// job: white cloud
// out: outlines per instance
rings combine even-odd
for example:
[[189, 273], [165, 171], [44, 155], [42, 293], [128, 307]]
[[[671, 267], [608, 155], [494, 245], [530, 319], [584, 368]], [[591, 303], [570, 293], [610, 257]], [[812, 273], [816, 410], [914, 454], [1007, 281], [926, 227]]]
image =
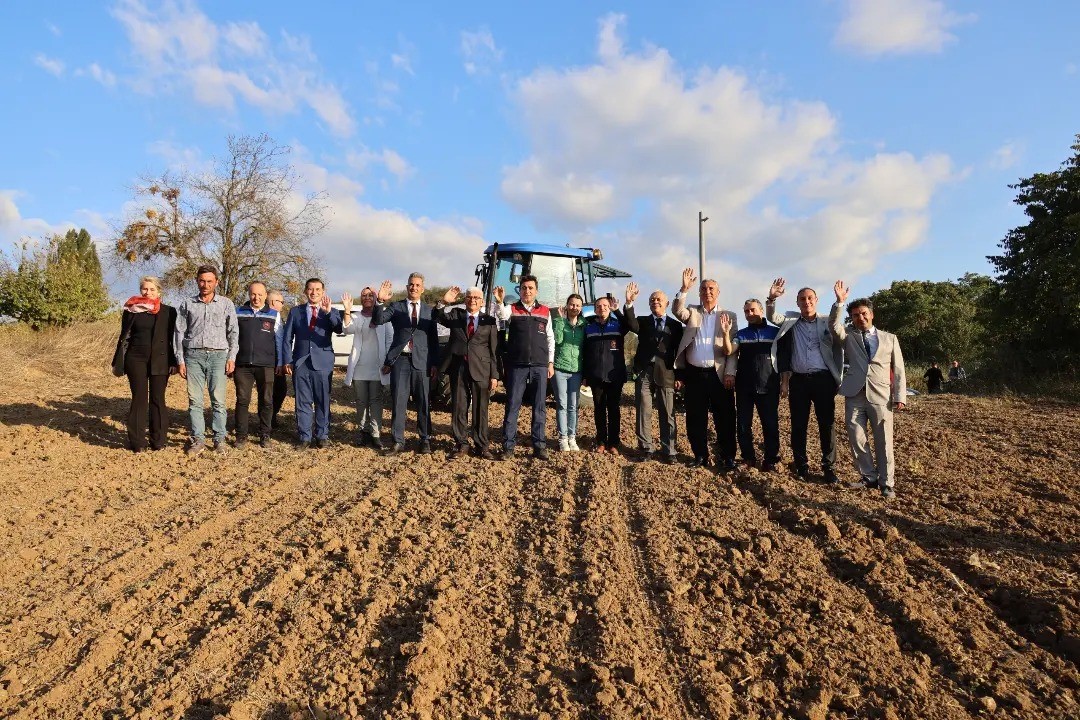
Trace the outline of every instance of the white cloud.
[[948, 156], [879, 151], [865, 158], [844, 156], [836, 119], [824, 103], [769, 97], [739, 70], [725, 67], [683, 70], [665, 49], [649, 46], [640, 51], [627, 50], [622, 39], [622, 16], [603, 17], [597, 37], [597, 62], [583, 67], [538, 70], [518, 81], [513, 94], [532, 150], [529, 156], [504, 169], [503, 198], [542, 228], [560, 229], [578, 242], [600, 242], [610, 262], [670, 291], [683, 267], [697, 264], [697, 214], [700, 209], [712, 218], [705, 226], [708, 275], [722, 273], [722, 301], [735, 304], [752, 295], [760, 295], [771, 278], [784, 273], [800, 284], [831, 284], [839, 275], [850, 281], [880, 265], [890, 253], [910, 249], [927, 239], [930, 205], [938, 188], [958, 177]]
[[464, 61], [464, 69], [470, 75], [482, 75], [489, 74], [503, 59], [504, 51], [497, 46], [490, 30], [486, 27], [481, 27], [474, 31], [461, 31], [461, 51]]
[[46, 21], [46, 27], [50, 33], [57, 37], [61, 37], [63, 33], [61, 29], [55, 24], [51, 22]]
[[951, 12], [942, 0], [845, 0], [845, 12], [834, 38], [837, 44], [868, 55], [941, 52], [946, 45], [957, 40], [951, 29], [959, 25], [974, 21], [975, 15]]
[[409, 178], [415, 171], [405, 158], [391, 149], [384, 149], [378, 152], [374, 152], [366, 148], [357, 151], [353, 151], [346, 154], [346, 163], [352, 168], [361, 172], [366, 172], [374, 165], [381, 165], [391, 174], [400, 181]]
[[65, 69], [65, 63], [59, 59], [49, 57], [41, 53], [37, 53], [34, 58], [34, 64], [56, 77], [61, 77]]
[[113, 10], [113, 14], [125, 29], [140, 69], [129, 81], [137, 90], [149, 94], [186, 91], [202, 106], [232, 110], [238, 102], [246, 102], [269, 114], [296, 112], [306, 105], [335, 135], [347, 137], [355, 133], [356, 123], [348, 104], [335, 84], [322, 78], [323, 72], [307, 38], [281, 33], [281, 40], [275, 47], [257, 22], [231, 22], [219, 26], [203, 13], [192, 0], [165, 2], [151, 10], [142, 0], [121, 0]]
[[41, 241], [55, 234], [63, 234], [68, 230], [76, 227], [75, 223], [68, 221], [55, 223], [39, 218], [24, 218], [16, 202], [26, 195], [18, 190], [10, 189], [0, 189], [0, 247], [6, 246], [10, 248], [20, 241], [27, 240], [34, 242]]
[[994, 151], [989, 163], [992, 168], [1001, 170], [1010, 168], [1016, 165], [1022, 157], [1024, 150], [1022, 143], [1011, 141], [1005, 143]]
[[79, 77], [89, 77], [107, 88], [111, 88], [116, 85], [117, 79], [114, 73], [101, 67], [95, 62], [84, 68], [79, 68], [73, 73]]

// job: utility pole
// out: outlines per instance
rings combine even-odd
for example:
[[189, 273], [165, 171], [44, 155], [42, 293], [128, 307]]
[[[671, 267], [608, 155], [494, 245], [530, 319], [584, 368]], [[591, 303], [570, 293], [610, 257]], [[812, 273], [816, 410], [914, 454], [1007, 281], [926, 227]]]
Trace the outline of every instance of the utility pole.
[[704, 266], [704, 252], [703, 229], [703, 225], [709, 218], [703, 216], [703, 212], [699, 211], [699, 216], [698, 220], [699, 226], [699, 281], [703, 281], [705, 279]]

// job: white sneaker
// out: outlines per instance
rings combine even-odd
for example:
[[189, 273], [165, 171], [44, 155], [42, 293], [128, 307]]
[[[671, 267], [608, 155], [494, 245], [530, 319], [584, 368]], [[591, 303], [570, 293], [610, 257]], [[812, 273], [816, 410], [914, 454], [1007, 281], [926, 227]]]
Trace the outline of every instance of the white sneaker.
[[568, 440], [564, 437], [560, 437], [558, 443], [559, 441], [559, 452], [567, 452], [570, 450]]
[[581, 451], [577, 444], [576, 440], [576, 436], [571, 436], [567, 438], [567, 444], [570, 451], [575, 452]]

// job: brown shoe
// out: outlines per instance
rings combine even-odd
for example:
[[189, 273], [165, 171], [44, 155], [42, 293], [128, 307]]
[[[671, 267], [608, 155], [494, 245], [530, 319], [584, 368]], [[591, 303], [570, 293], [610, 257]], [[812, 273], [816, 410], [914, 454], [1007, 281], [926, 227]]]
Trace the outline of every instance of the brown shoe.
[[607, 450], [604, 445], [597, 445], [594, 450], [597, 454], [606, 454]]

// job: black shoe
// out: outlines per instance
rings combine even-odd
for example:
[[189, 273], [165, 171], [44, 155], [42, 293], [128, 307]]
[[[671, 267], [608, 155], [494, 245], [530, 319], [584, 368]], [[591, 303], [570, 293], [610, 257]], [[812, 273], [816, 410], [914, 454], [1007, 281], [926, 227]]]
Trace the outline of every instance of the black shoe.
[[717, 468], [718, 472], [725, 473], [734, 472], [737, 468], [737, 464], [734, 459], [723, 459], [717, 462]]
[[651, 461], [655, 459], [655, 451], [642, 451], [638, 458], [637, 458], [639, 462], [647, 462]]
[[896, 498], [896, 494], [893, 488], [886, 487], [882, 491], [882, 495], [883, 499], [888, 501]]
[[248, 441], [246, 437], [237, 437], [234, 442], [234, 446], [238, 449], [242, 449], [247, 446]]
[[877, 480], [872, 478], [862, 477], [858, 481], [849, 483], [845, 485], [846, 489], [856, 490], [861, 489], [877, 489], [878, 485]]
[[745, 466], [752, 469], [758, 467], [758, 462], [756, 458], [743, 458], [742, 461]]
[[387, 455], [392, 456], [400, 455], [405, 449], [404, 443], [394, 443], [386, 452]]
[[660, 457], [660, 462], [667, 465], [671, 465], [675, 464], [677, 460], [675, 455], [664, 455]]
[[311, 449], [311, 443], [308, 441], [298, 441], [296, 444], [296, 449], [301, 451], [305, 451]]
[[516, 448], [514, 447], [504, 447], [501, 454], [501, 460], [509, 460], [514, 457]]
[[761, 465], [761, 471], [766, 473], [770, 473], [775, 471], [777, 467], [776, 463], [766, 462]]
[[377, 451], [385, 450], [385, 447], [383, 443], [379, 438], [372, 436], [368, 436], [368, 445], [373, 449]]
[[534, 449], [533, 454], [535, 458], [543, 460], [549, 460], [549, 454], [546, 447], [538, 447]]
[[329, 446], [329, 439], [325, 438], [314, 439], [313, 445], [315, 449], [323, 449]]
[[823, 482], [828, 485], [839, 485], [841, 482], [840, 478], [836, 475], [835, 471], [830, 468], [823, 470]]
[[798, 478], [804, 480], [808, 479], [809, 475], [809, 466], [797, 466], [795, 469], [795, 473]]
[[260, 439], [259, 444], [261, 448], [265, 449], [271, 447], [271, 439], [269, 435], [263, 435]]
[[709, 467], [709, 461], [707, 457], [696, 457], [688, 462], [688, 466], [692, 468], [700, 467], [705, 468]]
[[423, 441], [420, 445], [417, 451], [418, 454], [428, 455], [433, 453], [432, 452], [431, 444], [427, 441]]

